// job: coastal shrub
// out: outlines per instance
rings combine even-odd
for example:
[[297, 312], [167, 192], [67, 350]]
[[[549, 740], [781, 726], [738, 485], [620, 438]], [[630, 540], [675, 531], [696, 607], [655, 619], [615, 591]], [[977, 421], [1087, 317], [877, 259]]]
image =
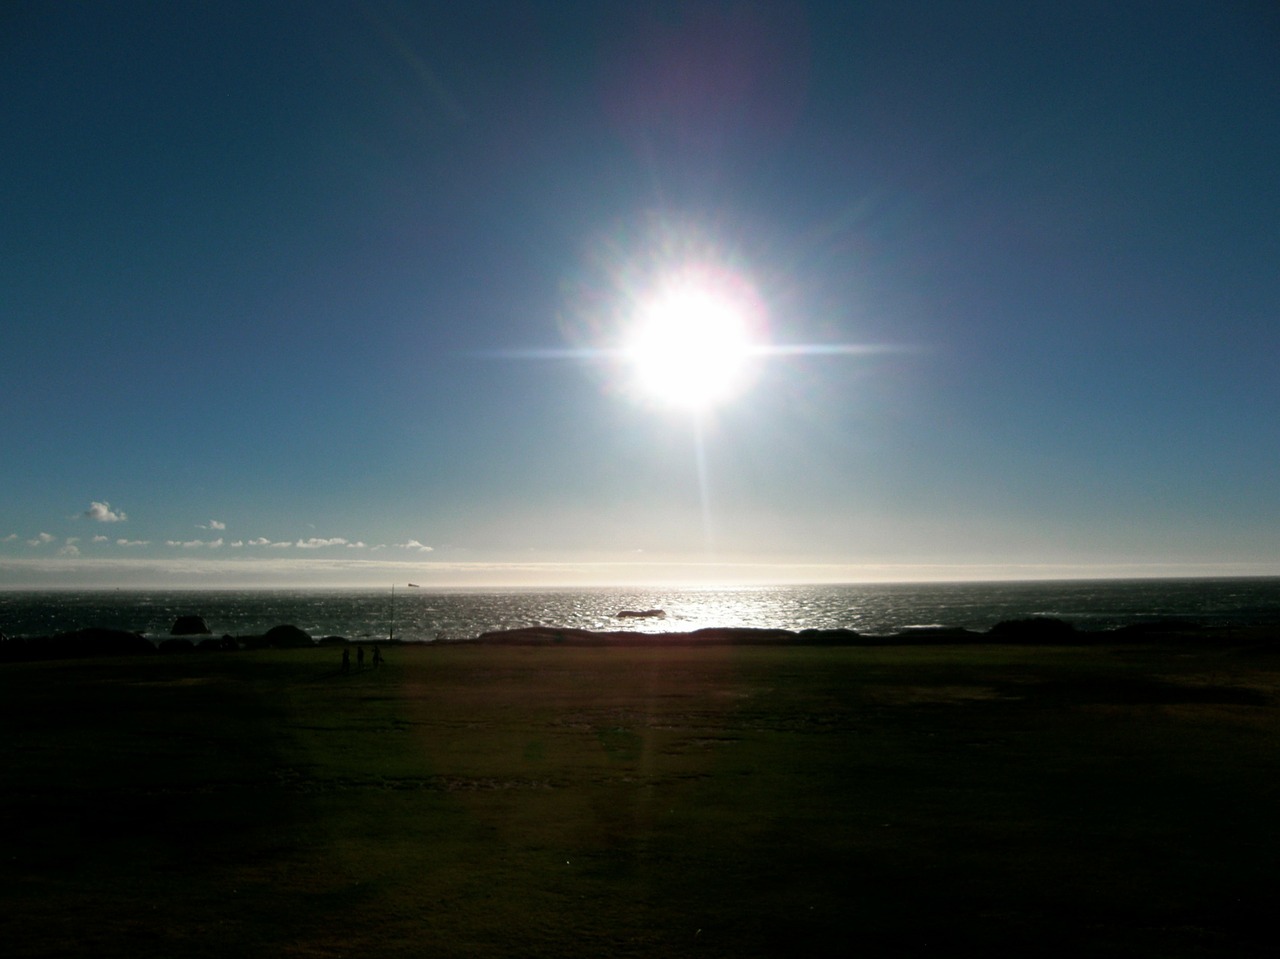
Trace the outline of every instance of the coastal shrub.
[[827, 629], [807, 628], [799, 631], [798, 638], [801, 643], [816, 645], [846, 645], [859, 643], [863, 640], [859, 633], [854, 630], [845, 628]]
[[1073, 642], [1076, 638], [1075, 626], [1069, 622], [1051, 617], [1032, 617], [1024, 619], [1001, 621], [991, 628], [987, 634], [990, 638], [1003, 642], [1039, 643], [1049, 644]]
[[235, 651], [239, 650], [240, 646], [237, 640], [232, 636], [228, 634], [221, 637], [213, 637], [201, 640], [197, 643], [195, 647], [197, 651]]
[[22, 638], [6, 636], [0, 632], [0, 662], [10, 662], [23, 660], [28, 658], [27, 642]]
[[32, 640], [29, 644], [33, 654], [31, 658], [70, 658], [125, 655], [144, 655], [157, 653], [156, 646], [139, 634], [126, 631], [97, 627], [92, 627], [83, 630]]
[[897, 632], [891, 639], [905, 643], [926, 644], [951, 644], [980, 642], [985, 639], [984, 635], [965, 628], [939, 625], [930, 625], [926, 626], [908, 626]]
[[1129, 624], [1115, 631], [1114, 635], [1116, 639], [1152, 640], [1157, 639], [1167, 640], [1188, 634], [1199, 634], [1203, 628], [1201, 624], [1194, 621], [1174, 618], [1164, 618], [1145, 622]]
[[6, 639], [0, 643], [0, 661], [30, 661], [110, 656], [155, 654], [157, 650], [152, 643], [139, 634], [126, 631], [97, 627], [93, 627], [72, 632], [48, 636]]

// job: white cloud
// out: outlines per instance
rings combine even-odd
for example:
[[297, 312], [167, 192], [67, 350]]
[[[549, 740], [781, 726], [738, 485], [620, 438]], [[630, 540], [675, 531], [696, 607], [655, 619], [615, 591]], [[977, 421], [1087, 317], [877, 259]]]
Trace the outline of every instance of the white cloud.
[[339, 537], [326, 539], [312, 537], [306, 541], [299, 539], [295, 545], [300, 549], [315, 549], [327, 547], [347, 545], [348, 541], [344, 538]]
[[353, 542], [350, 542], [346, 544], [348, 548], [362, 549], [367, 548], [365, 543], [362, 541], [357, 541]]
[[96, 543], [100, 543], [109, 541], [109, 537], [99, 534], [92, 537], [92, 542]]
[[116, 540], [116, 545], [123, 547], [138, 547], [150, 545], [150, 541], [136, 540], [129, 540], [122, 538]]
[[127, 520], [127, 515], [122, 511], [113, 511], [107, 502], [93, 501], [83, 515], [92, 520], [100, 522], [120, 522]]
[[48, 544], [54, 541], [55, 537], [45, 532], [41, 532], [35, 537], [27, 541], [27, 544], [31, 546], [38, 546]]
[[421, 543], [415, 539], [411, 539], [405, 543], [397, 544], [397, 548], [409, 550], [415, 550], [421, 552], [429, 552], [433, 551], [433, 547], [427, 546]]
[[211, 519], [208, 524], [197, 524], [197, 528], [205, 529], [213, 531], [221, 531], [226, 529], [226, 523], [220, 521]]
[[170, 540], [166, 541], [166, 545], [186, 549], [196, 549], [204, 547], [215, 549], [220, 547], [224, 544], [222, 538], [219, 538], [208, 542], [198, 539], [183, 541]]
[[68, 557], [76, 557], [80, 555], [80, 548], [71, 542], [69, 542], [58, 550], [58, 555]]
[[281, 549], [290, 548], [293, 544], [290, 542], [271, 542], [268, 547], [275, 549]]
[[80, 542], [80, 537], [68, 537], [65, 541], [67, 545], [72, 545], [76, 544]]
[[12, 533], [4, 538], [3, 542], [11, 542], [15, 541], [19, 538], [17, 533]]
[[248, 541], [247, 545], [254, 546], [270, 546], [271, 541], [264, 537], [260, 537]]
[[241, 548], [246, 544], [241, 540], [230, 542], [229, 546], [233, 548]]

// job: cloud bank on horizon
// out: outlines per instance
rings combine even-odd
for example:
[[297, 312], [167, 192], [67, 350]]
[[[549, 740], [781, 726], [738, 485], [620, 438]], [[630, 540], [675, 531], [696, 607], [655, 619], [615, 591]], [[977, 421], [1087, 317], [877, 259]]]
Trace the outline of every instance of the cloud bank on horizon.
[[[135, 552], [153, 545], [150, 539], [119, 537], [115, 539], [103, 534], [95, 534], [85, 546], [93, 551], [87, 554], [81, 547], [81, 537], [71, 535], [62, 538], [41, 530], [24, 541], [31, 550], [53, 549], [53, 555], [64, 560], [81, 560], [76, 566], [64, 566], [66, 572], [91, 573], [95, 569], [112, 569], [111, 549]], [[167, 550], [193, 551], [198, 550], [211, 551], [255, 549], [313, 551], [340, 549], [374, 552], [387, 549], [386, 544], [370, 545], [363, 540], [337, 536], [274, 540], [264, 536], [228, 540], [224, 535], [212, 539], [194, 538], [189, 539], [167, 538], [160, 541]], [[130, 517], [123, 510], [113, 509], [108, 501], [95, 501], [77, 517], [104, 523], [127, 523]], [[15, 571], [36, 570], [42, 582], [58, 569], [46, 563], [33, 565], [31, 560], [24, 565], [22, 557], [14, 557], [8, 568]], [[424, 554], [433, 552], [434, 548], [414, 538], [394, 544], [398, 549]], [[205, 523], [194, 524], [197, 528], [220, 532], [227, 531], [228, 522], [212, 519]], [[14, 531], [0, 538], [0, 545], [16, 544], [24, 538]], [[216, 577], [221, 570], [216, 566], [204, 568], [204, 575]], [[241, 563], [236, 568], [241, 571], [248, 567]]]

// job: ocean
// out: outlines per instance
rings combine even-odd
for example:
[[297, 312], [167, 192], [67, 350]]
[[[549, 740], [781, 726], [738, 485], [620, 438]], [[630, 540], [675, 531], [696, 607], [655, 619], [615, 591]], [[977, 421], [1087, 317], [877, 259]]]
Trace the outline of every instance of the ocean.
[[[94, 626], [130, 630], [158, 641], [168, 636], [174, 620], [181, 615], [201, 615], [214, 635], [255, 635], [281, 624], [293, 624], [318, 639], [330, 635], [365, 641], [396, 639], [419, 642], [467, 639], [488, 631], [539, 625], [600, 630], [626, 629], [644, 632], [689, 631], [705, 627], [846, 628], [870, 635], [884, 635], [915, 627], [959, 627], [982, 631], [1004, 620], [1038, 616], [1057, 617], [1085, 630], [1108, 629], [1164, 618], [1186, 619], [1208, 626], [1280, 625], [1280, 578], [764, 586], [725, 588], [618, 588], [487, 590], [385, 589], [0, 591], [0, 633], [10, 637], [49, 635]], [[618, 611], [662, 609], [665, 618], [618, 619]]]

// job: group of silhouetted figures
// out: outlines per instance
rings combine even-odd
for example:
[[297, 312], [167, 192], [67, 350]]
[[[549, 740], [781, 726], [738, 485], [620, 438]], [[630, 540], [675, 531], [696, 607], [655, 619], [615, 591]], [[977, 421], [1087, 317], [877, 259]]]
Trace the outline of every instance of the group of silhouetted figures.
[[[349, 672], [351, 668], [350, 651], [349, 647], [344, 647], [342, 653], [341, 666], [342, 672]], [[381, 666], [384, 661], [379, 646], [373, 645], [371, 660], [372, 666], [377, 667]], [[358, 670], [363, 668], [365, 653], [363, 645], [359, 645], [357, 649], [356, 661]]]

